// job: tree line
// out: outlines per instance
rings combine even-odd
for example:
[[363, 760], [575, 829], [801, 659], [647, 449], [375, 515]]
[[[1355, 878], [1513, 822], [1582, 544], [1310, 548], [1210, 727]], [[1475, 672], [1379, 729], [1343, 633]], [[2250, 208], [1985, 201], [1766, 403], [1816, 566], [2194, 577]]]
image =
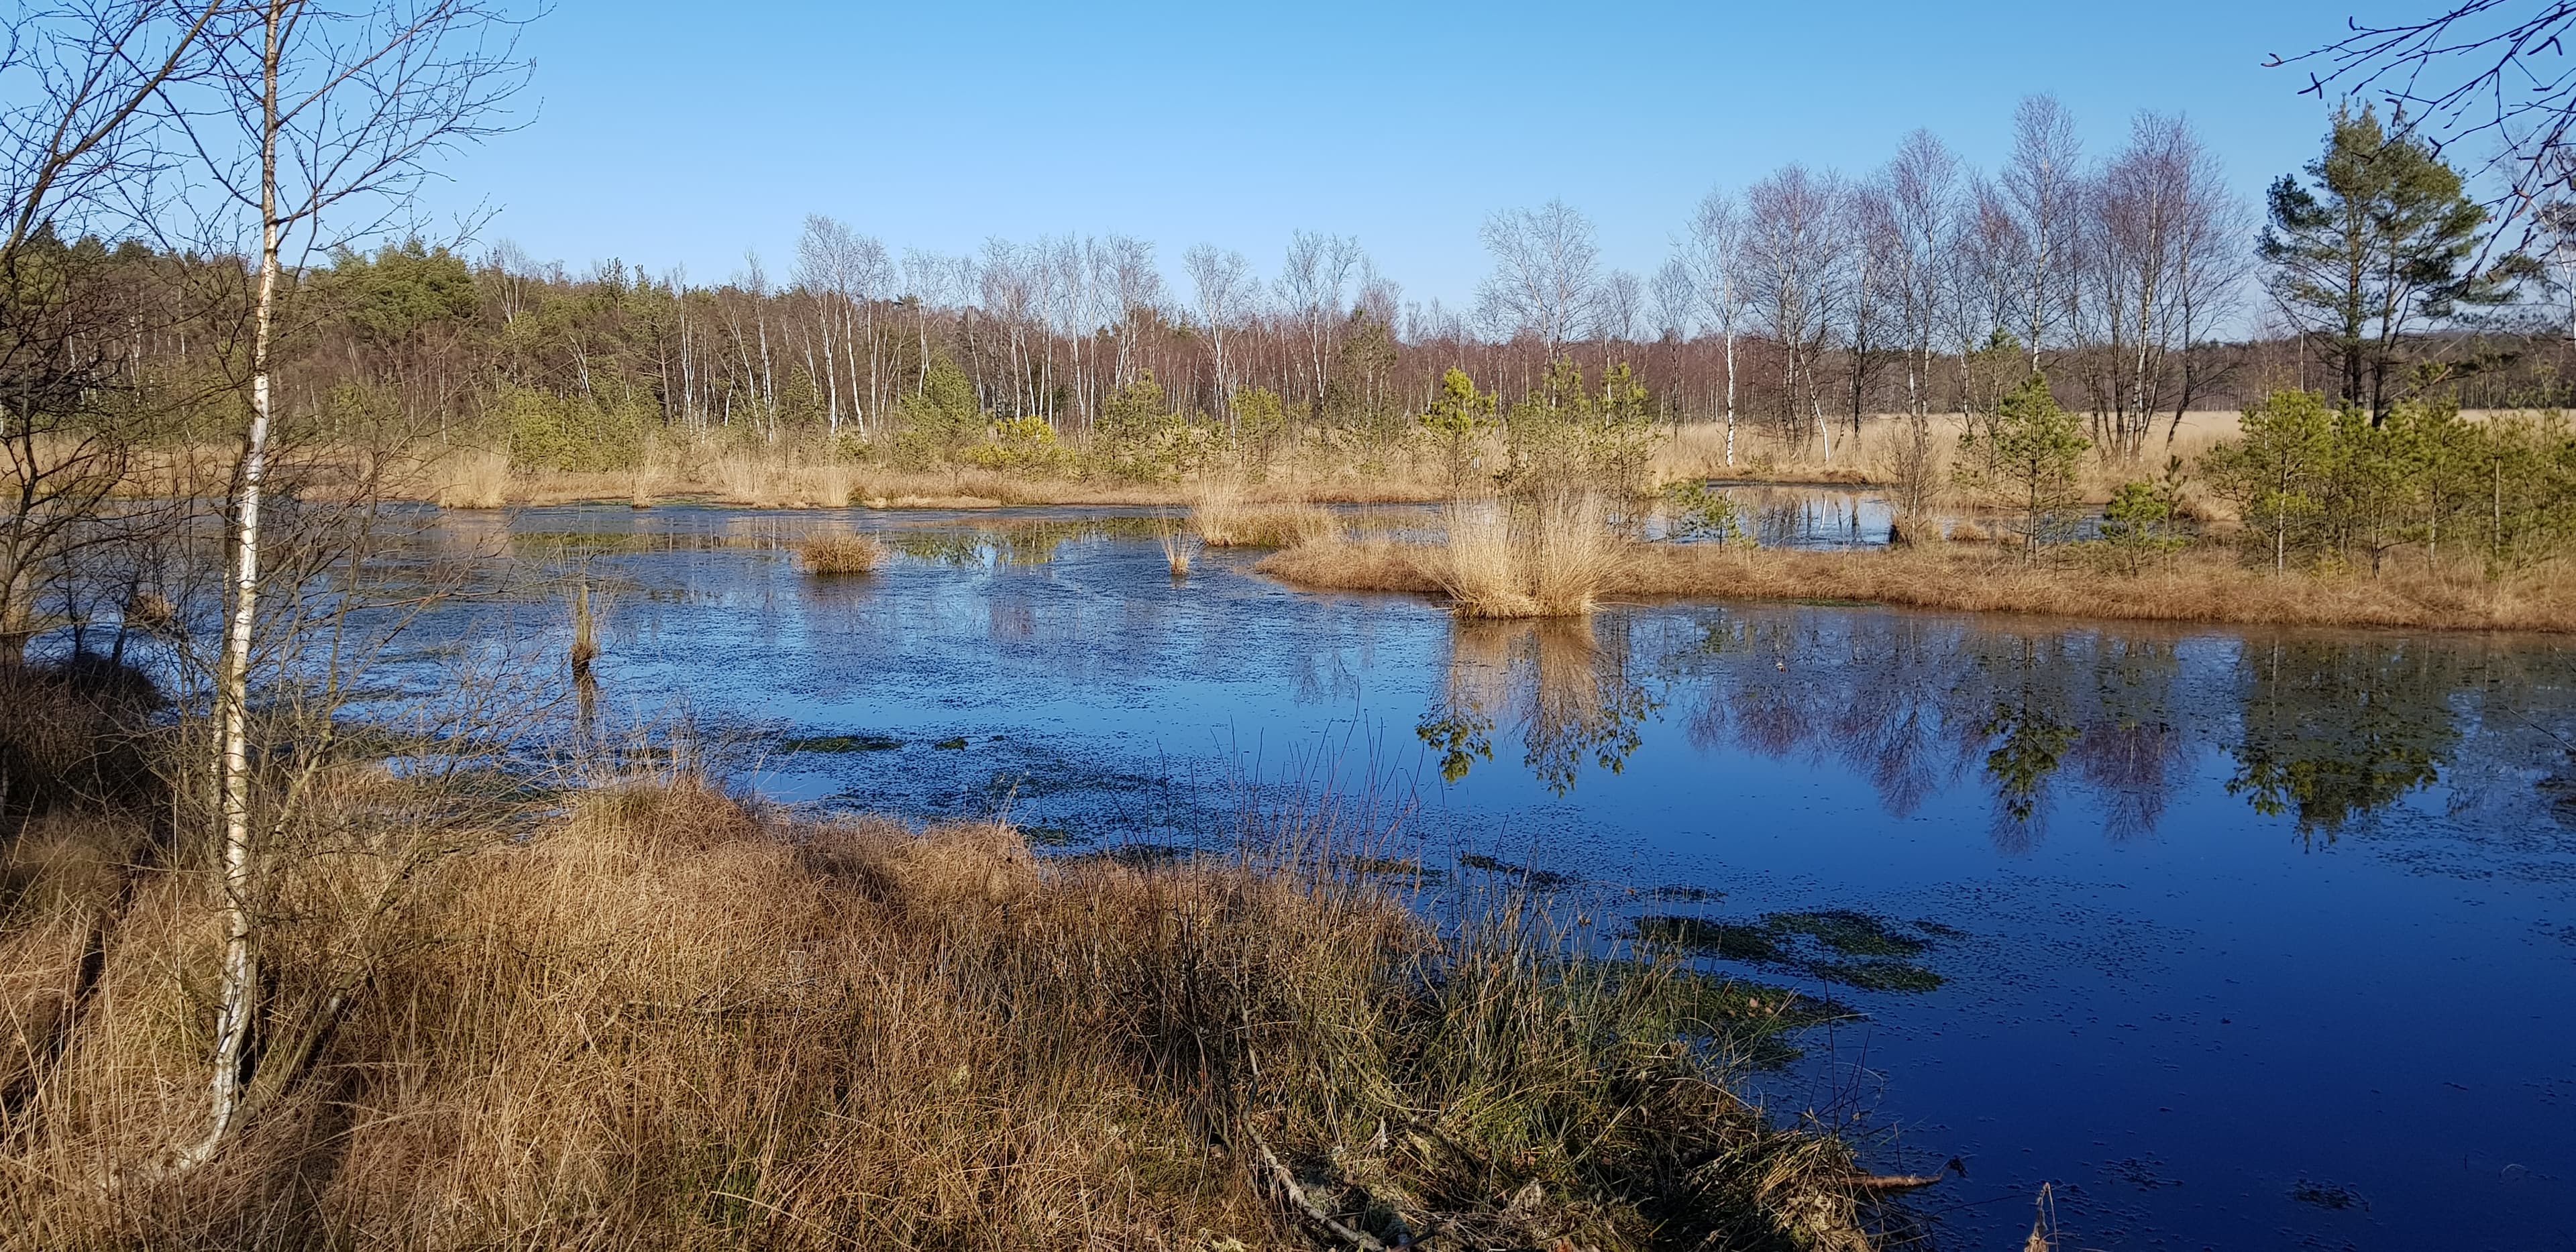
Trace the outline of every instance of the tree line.
[[[1152, 242], [1119, 234], [988, 241], [971, 256], [895, 249], [838, 219], [809, 216], [784, 276], [755, 256], [718, 283], [610, 259], [577, 274], [504, 243], [480, 251], [413, 241], [331, 253], [282, 277], [281, 387], [312, 415], [383, 416], [505, 442], [523, 469], [598, 469], [632, 463], [653, 439], [819, 446], [860, 455], [950, 460], [986, 441], [1083, 444], [1130, 421], [1149, 394], [1165, 415], [1239, 445], [1320, 444], [1371, 456], [1406, 442], [1457, 368], [1512, 406], [1571, 360], [1598, 380], [1625, 364], [1662, 419], [1744, 423], [1830, 462], [1873, 413], [1990, 421], [2028, 374], [2044, 372], [2104, 460], [2135, 463], [2171, 438], [2187, 410], [2244, 407], [2276, 387], [2311, 388], [2384, 416], [2398, 398], [2440, 390], [2474, 406], [2551, 405], [2564, 398], [2567, 336], [2547, 308], [2576, 278], [2576, 249], [2501, 250], [2463, 179], [2404, 126], [2341, 110], [2317, 163], [2273, 187], [2261, 230], [2186, 121], [2142, 113], [2114, 151], [2089, 159], [2066, 109], [2036, 96], [2016, 110], [2010, 157], [1998, 171], [1973, 170], [1933, 134], [1913, 132], [1882, 167], [1856, 177], [1794, 165], [1697, 203], [1651, 276], [1604, 266], [1590, 221], [1562, 201], [1491, 214], [1480, 234], [1493, 266], [1469, 308], [1407, 298], [1353, 237], [1297, 231], [1266, 276], [1242, 253], [1202, 244], [1185, 250], [1176, 282]], [[231, 257], [46, 237], [39, 246], [87, 258], [86, 282], [170, 309], [114, 330], [133, 375], [184, 390], [250, 287]]]

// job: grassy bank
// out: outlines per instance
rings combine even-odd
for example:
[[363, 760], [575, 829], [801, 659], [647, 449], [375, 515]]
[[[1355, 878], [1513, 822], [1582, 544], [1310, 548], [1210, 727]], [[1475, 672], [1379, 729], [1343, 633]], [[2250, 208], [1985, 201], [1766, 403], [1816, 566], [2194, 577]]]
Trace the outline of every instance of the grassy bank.
[[[1393, 1247], [1866, 1249], [1871, 1193], [1841, 1141], [1771, 1121], [1733, 1093], [1734, 1060], [1780, 1029], [1782, 1002], [1667, 967], [1571, 958], [1523, 912], [1507, 908], [1436, 928], [1359, 877], [1258, 857], [1133, 869], [1106, 859], [1040, 859], [1007, 827], [783, 822], [688, 780], [596, 788], [545, 829], [422, 865], [397, 940], [370, 946], [360, 992], [296, 1037], [313, 1059], [209, 1165], [174, 1174], [153, 1164], [202, 1131], [215, 917], [200, 873], [140, 867], [113, 814], [65, 811], [13, 821], [0, 967], [15, 1045], [0, 1060], [6, 1112], [0, 1243], [15, 1248]], [[319, 865], [286, 870], [269, 975], [292, 992], [337, 932], [303, 877], [351, 871]]]
[[[2068, 557], [2031, 562], [2019, 550], [1984, 544], [1937, 545], [1876, 551], [1814, 552], [1694, 545], [1628, 544], [1598, 565], [1595, 598], [1693, 598], [1792, 601], [1847, 601], [1931, 609], [2247, 625], [2305, 625], [2562, 632], [2576, 629], [2576, 581], [2548, 567], [2500, 582], [2465, 574], [2444, 577], [2395, 566], [2380, 576], [2281, 574], [2246, 567], [2230, 551], [2205, 549], [2181, 554], [2136, 573], [2118, 572]], [[1443, 594], [1455, 583], [1447, 545], [1330, 538], [1274, 553], [1256, 568], [1284, 581], [1307, 588]]]

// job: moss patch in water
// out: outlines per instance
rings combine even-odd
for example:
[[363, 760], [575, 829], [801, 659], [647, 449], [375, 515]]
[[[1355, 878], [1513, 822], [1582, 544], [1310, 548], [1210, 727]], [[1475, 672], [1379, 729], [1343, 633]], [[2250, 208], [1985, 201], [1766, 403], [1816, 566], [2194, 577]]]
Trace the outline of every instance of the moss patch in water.
[[1530, 868], [1487, 855], [1470, 853], [1457, 857], [1460, 866], [1496, 874], [1517, 877], [1527, 886], [1540, 889], [1551, 889], [1573, 885], [1580, 881], [1577, 877], [1552, 871]]
[[1680, 948], [1722, 959], [1758, 963], [1779, 963], [1787, 957], [1779, 933], [1759, 925], [1676, 916], [1660, 915], [1640, 918], [1635, 925], [1640, 939], [1650, 944]]
[[1660, 902], [1675, 901], [1691, 903], [1705, 903], [1723, 898], [1724, 892], [1707, 888], [1685, 885], [1667, 885], [1631, 891], [1633, 895], [1646, 900]]
[[1751, 922], [1666, 915], [1643, 916], [1635, 924], [1638, 941], [1648, 946], [1677, 949], [1708, 957], [1798, 971], [1814, 978], [1869, 991], [1916, 993], [1932, 991], [1944, 983], [1940, 974], [1912, 960], [1933, 946], [1923, 927], [1897, 928], [1902, 924], [1855, 910], [1832, 909], [1773, 913]]
[[2356, 1209], [2368, 1211], [2370, 1206], [2357, 1192], [2346, 1186], [2303, 1179], [2293, 1185], [2288, 1194], [2294, 1201], [2336, 1211]]
[[1351, 872], [1362, 877], [1376, 877], [1399, 878], [1423, 883], [1440, 881], [1445, 877], [1440, 870], [1427, 866], [1421, 860], [1354, 855], [1342, 859]]
[[849, 753], [887, 751], [899, 749], [905, 745], [903, 740], [880, 735], [864, 734], [811, 737], [786, 740], [779, 745], [780, 752]]
[[1878, 959], [1845, 961], [1821, 961], [1804, 963], [1801, 967], [1819, 978], [1864, 990], [1919, 993], [1937, 989], [1944, 981], [1939, 974], [1921, 966], [1898, 960]]
[[1854, 910], [1837, 909], [1806, 912], [1775, 913], [1765, 919], [1766, 924], [1781, 931], [1809, 936], [1830, 950], [1844, 956], [1877, 957], [1908, 957], [1920, 954], [1930, 946], [1928, 941], [1894, 931], [1888, 921]]

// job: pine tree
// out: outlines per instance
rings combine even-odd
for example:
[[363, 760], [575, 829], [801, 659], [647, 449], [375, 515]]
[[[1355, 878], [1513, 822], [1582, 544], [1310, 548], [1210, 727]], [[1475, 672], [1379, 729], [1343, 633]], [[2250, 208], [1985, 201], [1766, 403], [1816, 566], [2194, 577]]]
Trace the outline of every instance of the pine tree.
[[2511, 297], [2511, 285], [2533, 268], [2528, 258], [2513, 255], [2481, 272], [2470, 268], [2482, 244], [2489, 213], [2463, 191], [2463, 177], [2397, 117], [2392, 134], [2367, 106], [2356, 115], [2347, 106], [2336, 111], [2323, 154], [2305, 168], [2313, 189], [2291, 174], [2280, 177], [2269, 190], [2269, 223], [2258, 244], [2273, 293], [2331, 353], [2340, 366], [2335, 400], [2366, 408], [2374, 424], [2384, 420], [2393, 401], [2392, 373], [2402, 362], [2404, 336], [2414, 322], [2446, 319], [2461, 306], [2500, 303]]

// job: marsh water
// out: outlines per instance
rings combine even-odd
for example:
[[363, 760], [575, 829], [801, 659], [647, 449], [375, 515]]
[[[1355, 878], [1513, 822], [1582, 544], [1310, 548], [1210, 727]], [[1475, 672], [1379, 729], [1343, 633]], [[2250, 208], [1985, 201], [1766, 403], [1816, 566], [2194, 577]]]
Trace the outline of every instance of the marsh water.
[[[933, 515], [608, 508], [441, 517], [437, 542], [579, 568], [606, 594], [599, 717], [687, 718], [739, 745], [740, 782], [793, 806], [984, 818], [1003, 811], [1042, 842], [1078, 851], [1220, 843], [1263, 787], [1355, 787], [1390, 799], [1450, 876], [1517, 876], [1580, 900], [1604, 935], [1652, 934], [1693, 947], [1710, 968], [1792, 988], [1850, 1010], [1757, 1084], [1779, 1116], [1815, 1115], [1862, 1135], [1875, 1165], [1950, 1175], [1917, 1197], [1944, 1248], [2019, 1248], [2045, 1181], [2071, 1248], [2555, 1248], [2576, 1244], [2576, 643], [2549, 637], [2172, 628], [1815, 605], [1653, 604], [1612, 607], [1587, 623], [1465, 624], [1420, 597], [1301, 593], [1251, 572], [1257, 553], [1204, 552], [1185, 581], [1169, 576], [1150, 516], [1060, 509]], [[560, 640], [561, 601], [532, 594], [456, 604], [435, 627], [452, 638]], [[784, 545], [809, 529], [878, 532], [898, 556], [866, 578], [807, 578]], [[1771, 541], [1869, 543], [1865, 500], [1787, 501]]]

